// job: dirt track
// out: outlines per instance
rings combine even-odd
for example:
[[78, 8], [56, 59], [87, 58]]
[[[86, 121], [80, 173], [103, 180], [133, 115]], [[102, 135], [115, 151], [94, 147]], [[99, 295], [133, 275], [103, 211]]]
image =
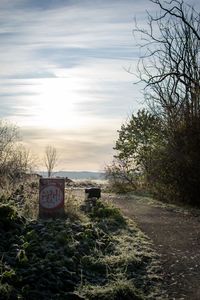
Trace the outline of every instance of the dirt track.
[[109, 197], [123, 212], [127, 216], [135, 220], [140, 228], [150, 237], [153, 242], [155, 250], [161, 255], [161, 259], [165, 281], [166, 290], [168, 291], [168, 299], [175, 299], [200, 300], [200, 218], [196, 216], [196, 217], [186, 210], [178, 211], [172, 208], [159, 206], [155, 208], [155, 204], [147, 201], [146, 202], [140, 197], [129, 196], [123, 197], [111, 195]]

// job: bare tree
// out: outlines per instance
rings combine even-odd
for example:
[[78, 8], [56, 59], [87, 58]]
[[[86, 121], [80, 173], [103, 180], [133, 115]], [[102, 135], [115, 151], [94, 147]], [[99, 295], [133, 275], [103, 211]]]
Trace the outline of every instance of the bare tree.
[[48, 175], [48, 177], [51, 177], [53, 170], [56, 165], [58, 159], [57, 154], [56, 148], [52, 147], [54, 146], [48, 145], [45, 150], [45, 153], [44, 162], [47, 169]]
[[172, 0], [168, 1], [158, 0], [150, 0], [160, 8], [160, 13], [155, 15], [148, 13], [148, 18], [147, 27], [143, 29], [136, 25], [135, 34], [139, 34], [142, 55], [138, 64], [139, 78], [145, 85], [145, 96], [150, 108], [155, 114], [159, 116], [166, 130], [166, 146], [162, 148], [157, 160], [155, 160], [156, 172], [153, 172], [155, 180], [154, 186], [157, 186], [159, 194], [166, 193], [168, 196], [168, 190], [172, 191], [171, 196], [175, 198], [179, 197], [181, 201], [190, 202], [200, 205], [199, 197], [200, 191], [200, 161], [199, 157], [200, 141], [200, 13], [190, 6], [186, 4], [181, 0]]
[[106, 178], [109, 182], [110, 188], [117, 192], [125, 192], [131, 190], [136, 190], [138, 181], [138, 176], [135, 170], [135, 166], [133, 166], [133, 162], [132, 161], [128, 159], [124, 159], [114, 158], [114, 159], [111, 164], [107, 165], [105, 168], [105, 174]]
[[18, 144], [16, 144], [16, 146], [14, 148], [11, 164], [12, 164], [13, 174], [19, 174], [19, 176], [24, 174], [27, 173], [31, 173], [36, 165], [36, 158], [34, 157], [33, 156], [30, 150], [20, 143]]
[[19, 137], [18, 131], [17, 127], [10, 123], [6, 121], [2, 120], [0, 120], [0, 175], [7, 176], [8, 172], [10, 172], [10, 168], [7, 166], [9, 166], [13, 156], [13, 150], [17, 141], [18, 141]]
[[143, 41], [140, 45], [144, 51], [142, 56], [139, 62], [138, 67], [140, 78], [146, 85], [145, 90], [146, 98], [151, 108], [155, 112], [163, 115], [174, 128], [175, 123], [181, 119], [188, 123], [200, 117], [200, 25], [200, 14], [180, 0], [165, 1], [157, 0], [151, 0], [151, 2], [157, 4], [161, 10], [159, 15], [152, 16], [148, 13], [148, 29], [141, 29], [136, 24], [135, 34], [139, 33]]
[[35, 160], [29, 150], [25, 148], [25, 147], [19, 140], [19, 132], [18, 128], [14, 125], [4, 120], [0, 120], [0, 178], [1, 178], [0, 182], [0, 186], [3, 188], [5, 182], [8, 182], [9, 184], [13, 184], [17, 181], [22, 178], [25, 173], [30, 172], [35, 164]]

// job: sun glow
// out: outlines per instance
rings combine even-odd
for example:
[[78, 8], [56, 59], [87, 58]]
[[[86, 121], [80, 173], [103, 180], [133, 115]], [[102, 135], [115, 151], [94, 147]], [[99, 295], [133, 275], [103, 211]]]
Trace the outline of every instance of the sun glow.
[[71, 81], [66, 78], [50, 78], [46, 79], [42, 79], [39, 88], [37, 100], [37, 122], [42, 126], [54, 128], [74, 128], [80, 125], [80, 119], [75, 111], [75, 94], [74, 92], [75, 88]]
[[75, 70], [69, 70], [65, 71], [58, 69], [51, 73], [56, 77], [40, 78], [35, 78], [19, 80], [16, 83], [18, 87], [17, 91], [20, 95], [19, 102], [20, 105], [16, 105], [17, 113], [10, 118], [10, 120], [17, 123], [21, 126], [25, 126], [41, 128], [64, 129], [79, 129], [88, 128], [96, 124], [97, 120], [96, 115], [92, 114], [93, 101], [99, 101], [100, 97], [94, 97], [94, 92], [92, 91], [97, 89], [97, 84], [92, 83], [91, 76], [88, 75], [85, 69], [75, 68]]

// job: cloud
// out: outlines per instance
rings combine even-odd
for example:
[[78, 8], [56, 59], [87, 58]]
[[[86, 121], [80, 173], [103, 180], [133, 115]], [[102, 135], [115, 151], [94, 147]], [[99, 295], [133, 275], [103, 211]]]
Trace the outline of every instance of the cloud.
[[[119, 47], [123, 48], [126, 53], [125, 57], [130, 55], [129, 47], [132, 39], [131, 34], [132, 25], [130, 21], [131, 12], [128, 12], [127, 4], [131, 7], [132, 5], [130, 1], [125, 1], [126, 3], [115, 2], [111, 1], [106, 4], [102, 1], [103, 4], [85, 1], [85, 5], [78, 1], [71, 2], [63, 1], [63, 6], [55, 6], [51, 9], [41, 10], [37, 11], [37, 5], [27, 5], [23, 8], [22, 4], [27, 2], [19, 1], [21, 4], [20, 9], [15, 6], [2, 9], [0, 15], [1, 23], [0, 36], [2, 47], [0, 51], [0, 56], [5, 63], [11, 63], [14, 71], [27, 71], [28, 67], [32, 67], [40, 70], [40, 61], [47, 62], [47, 66], [51, 62], [61, 63], [60, 59], [67, 58], [74, 61], [79, 57], [79, 61], [85, 57], [96, 57], [115, 56], [116, 60], [123, 52], [119, 53]], [[52, 1], [44, 1], [48, 4]], [[124, 14], [124, 20], [121, 19]], [[32, 1], [27, 3], [31, 4]]]
[[[140, 105], [141, 96], [137, 88], [133, 86], [134, 77], [128, 73], [122, 68], [124, 60], [115, 60], [97, 59], [94, 61], [89, 58], [82, 63], [69, 69], [62, 68], [62, 69], [57, 68], [52, 70], [51, 77], [47, 78], [43, 77], [37, 78], [2, 79], [0, 84], [1, 98], [0, 109], [4, 104], [4, 110], [6, 107], [6, 102], [11, 118], [14, 112], [15, 117], [13, 120], [22, 124], [33, 121], [38, 124], [39, 120], [34, 119], [38, 114], [42, 115], [46, 111], [54, 108], [55, 113], [62, 112], [63, 118], [66, 109], [66, 119], [68, 114], [69, 106], [73, 106], [73, 112], [83, 123], [87, 120], [96, 118], [93, 127], [98, 121], [105, 119], [108, 123], [110, 117], [123, 120], [131, 110], [137, 109]], [[12, 110], [14, 105], [15, 111]]]
[[46, 144], [55, 144], [61, 154], [63, 167], [67, 169], [90, 169], [96, 170], [107, 160], [111, 160], [114, 142], [121, 124], [133, 110], [137, 110], [141, 101], [140, 88], [132, 85], [136, 77], [127, 73], [123, 68], [135, 67], [139, 51], [135, 44], [132, 36], [133, 18], [135, 14], [142, 19], [149, 1], [145, 0], [136, 1], [128, 0], [93, 0], [60, 0], [56, 1], [50, 0], [14, 0], [0, 0], [0, 7], [0, 105], [0, 117], [6, 117], [20, 125], [24, 143], [41, 157]]
[[4, 1], [0, 4], [3, 6], [0, 15], [0, 36], [1, 44], [0, 55], [1, 65], [0, 76], [18, 78], [24, 74], [39, 77], [43, 74], [48, 74], [50, 69], [61, 67], [69, 68], [79, 64], [90, 58], [95, 60], [99, 58], [114, 59], [131, 59], [134, 55], [135, 50], [131, 47], [132, 41], [132, 11], [141, 10], [141, 6], [136, 2], [133, 7], [132, 1], [125, 1], [122, 3], [119, 1], [84, 1], [84, 3], [79, 1], [58, 1], [54, 2], [50, 1], [42, 1], [44, 9], [38, 11], [39, 1], [17, 1], [12, 8], [9, 0], [7, 8]]
[[112, 160], [114, 142], [117, 136], [116, 129], [114, 123], [112, 130], [107, 130], [106, 124], [103, 124], [96, 129], [91, 128], [86, 130], [63, 130], [49, 130], [46, 128], [37, 128], [33, 127], [21, 128], [21, 134], [23, 143], [29, 148], [31, 148], [33, 153], [39, 158], [39, 168], [44, 170], [43, 158], [46, 145], [53, 145], [57, 150], [59, 158], [59, 163], [57, 168], [60, 170], [85, 170], [99, 170], [103, 168], [105, 164]]

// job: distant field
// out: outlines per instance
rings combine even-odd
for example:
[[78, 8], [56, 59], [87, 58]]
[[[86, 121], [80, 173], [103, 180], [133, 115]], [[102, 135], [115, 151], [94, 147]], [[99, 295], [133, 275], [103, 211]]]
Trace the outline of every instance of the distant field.
[[78, 183], [82, 184], [80, 183], [86, 182], [90, 183], [92, 185], [105, 185], [109, 182], [105, 179], [84, 179], [86, 180], [79, 179], [75, 179], [74, 182], [78, 184]]

